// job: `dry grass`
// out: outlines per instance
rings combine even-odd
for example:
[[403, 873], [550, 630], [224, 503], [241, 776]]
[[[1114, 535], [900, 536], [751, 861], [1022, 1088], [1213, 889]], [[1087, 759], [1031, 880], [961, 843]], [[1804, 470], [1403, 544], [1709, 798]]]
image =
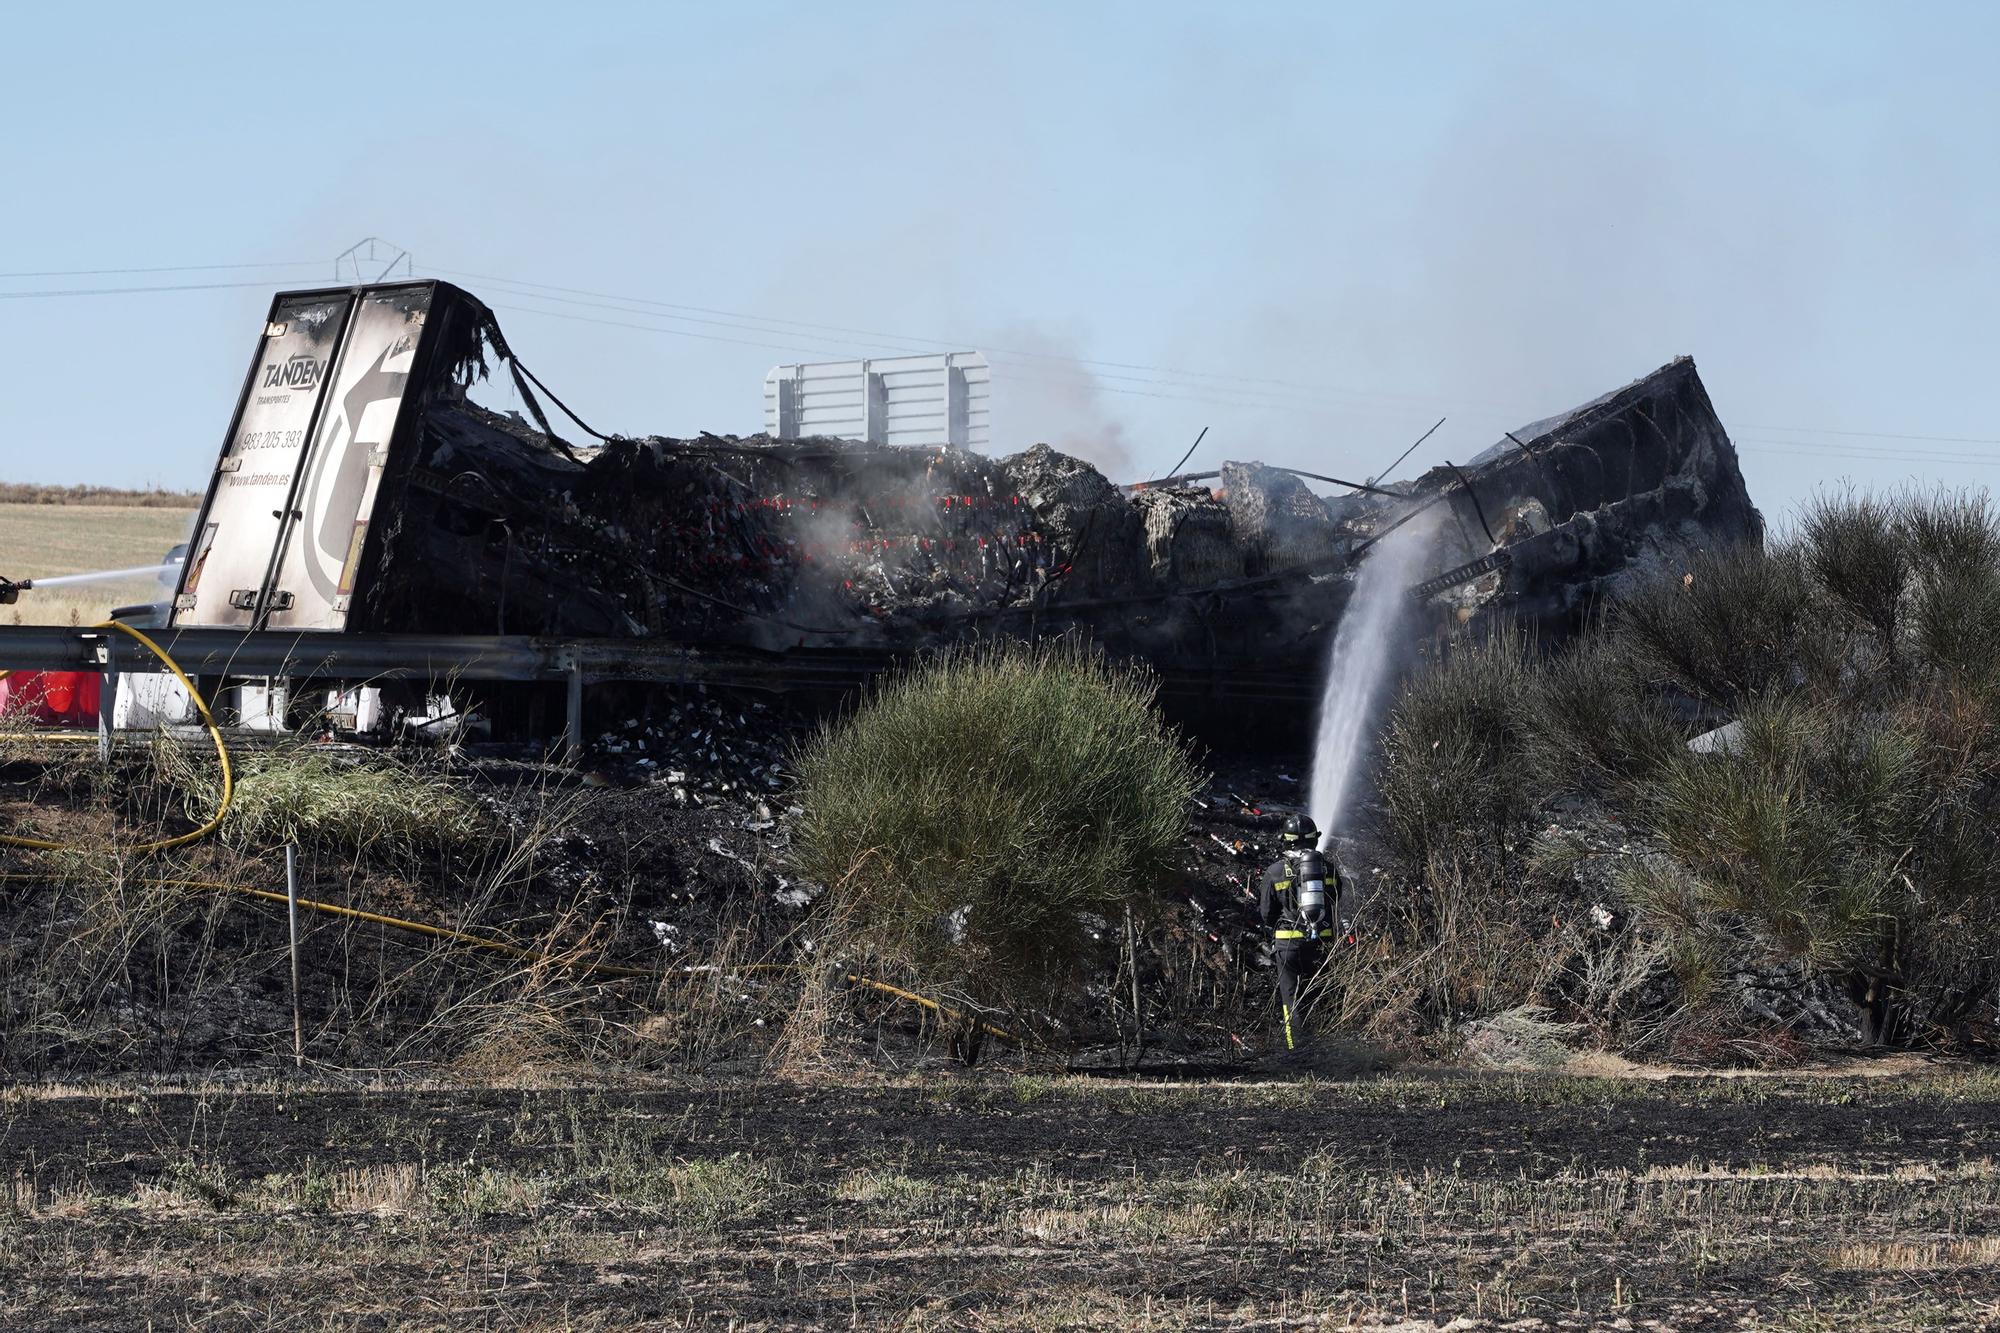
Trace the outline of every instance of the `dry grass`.
[[484, 832], [479, 810], [450, 779], [372, 755], [366, 760], [303, 751], [253, 755], [239, 761], [235, 797], [224, 834], [237, 844], [277, 848], [289, 842], [335, 848], [356, 855], [462, 849], [474, 843]]
[[242, 766], [239, 803], [223, 836], [134, 865], [117, 855], [111, 839], [183, 825], [183, 809], [208, 810], [212, 775], [186, 763], [183, 751], [165, 745], [107, 772], [80, 754], [43, 766], [25, 793], [28, 808], [62, 807], [62, 825], [45, 829], [93, 850], [10, 859], [7, 871], [36, 877], [27, 887], [5, 886], [8, 910], [0, 915], [0, 1067], [16, 1075], [57, 1073], [82, 1067], [171, 1069], [267, 1060], [290, 1048], [290, 1024], [271, 1021], [272, 999], [288, 990], [282, 909], [214, 886], [284, 887], [283, 842], [297, 842], [303, 897], [469, 932], [527, 952], [476, 951], [360, 920], [308, 913], [301, 925], [308, 1059], [449, 1063], [493, 1076], [558, 1063], [622, 1060], [644, 1044], [632, 1035], [643, 979], [615, 989], [589, 969], [610, 949], [623, 923], [583, 881], [562, 878], [560, 841], [590, 794], [543, 789], [537, 801], [518, 794], [505, 820], [494, 820], [444, 773], [385, 763], [336, 766], [324, 755], [257, 754]]
[[2000, 1265], [2000, 1237], [1980, 1237], [1951, 1240], [1852, 1243], [1835, 1248], [1828, 1257], [1829, 1267], [1852, 1271], [1886, 1273], [1930, 1273], [1949, 1270]]
[[[140, 566], [157, 562], [170, 547], [186, 539], [194, 509], [120, 505], [0, 503], [0, 576], [19, 579]], [[17, 604], [0, 609], [0, 622], [16, 624], [96, 623], [117, 606], [155, 600], [163, 594], [155, 580], [142, 579], [25, 592]]]

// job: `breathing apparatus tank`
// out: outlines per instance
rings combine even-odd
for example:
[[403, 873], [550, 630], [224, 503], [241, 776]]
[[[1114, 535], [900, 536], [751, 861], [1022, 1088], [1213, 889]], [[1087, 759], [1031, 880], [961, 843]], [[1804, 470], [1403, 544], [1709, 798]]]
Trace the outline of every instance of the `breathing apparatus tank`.
[[1315, 938], [1331, 924], [1327, 888], [1327, 863], [1321, 853], [1313, 848], [1290, 854], [1294, 862], [1293, 875], [1296, 886], [1298, 911], [1303, 926], [1310, 938]]

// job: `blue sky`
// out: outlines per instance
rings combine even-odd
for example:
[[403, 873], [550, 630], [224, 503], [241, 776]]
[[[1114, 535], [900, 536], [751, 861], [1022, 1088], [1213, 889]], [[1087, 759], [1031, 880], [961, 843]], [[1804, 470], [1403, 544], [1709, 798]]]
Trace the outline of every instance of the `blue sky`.
[[[341, 249], [376, 234], [489, 299], [528, 365], [601, 429], [636, 432], [754, 431], [767, 367], [948, 341], [993, 351], [996, 447], [1048, 440], [1096, 456], [1119, 480], [1162, 470], [1208, 425], [1200, 461], [1257, 457], [1347, 476], [1374, 473], [1442, 414], [1449, 419], [1410, 466], [1468, 457], [1509, 429], [1692, 354], [1735, 437], [1756, 499], [1778, 518], [1821, 483], [1989, 485], [2000, 462], [2000, 333], [2000, 9], [1989, 5], [1192, 5], [1146, 4], [341, 7], [33, 7], [6, 19], [14, 61], [0, 95], [0, 272], [0, 321], [0, 478], [205, 485], [271, 289], [325, 282]], [[82, 297], [9, 297], [3, 293], [206, 283], [254, 285]], [[588, 306], [524, 295], [523, 281], [628, 297]], [[62, 271], [266, 262], [284, 267], [83, 276]]]

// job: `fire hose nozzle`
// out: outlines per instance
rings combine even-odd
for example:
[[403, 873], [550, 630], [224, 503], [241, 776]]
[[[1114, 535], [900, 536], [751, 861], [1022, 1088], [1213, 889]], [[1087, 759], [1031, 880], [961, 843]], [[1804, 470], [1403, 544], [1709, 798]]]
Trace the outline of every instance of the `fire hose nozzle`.
[[0, 605], [15, 604], [21, 592], [33, 589], [33, 580], [22, 580], [16, 581], [0, 578]]

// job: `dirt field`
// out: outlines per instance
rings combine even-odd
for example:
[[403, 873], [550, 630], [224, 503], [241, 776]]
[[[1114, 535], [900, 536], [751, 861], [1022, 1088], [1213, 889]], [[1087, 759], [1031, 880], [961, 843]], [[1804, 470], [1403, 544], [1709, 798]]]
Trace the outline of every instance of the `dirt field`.
[[[161, 507], [0, 503], [0, 576], [17, 579], [145, 565], [158, 561], [171, 546], [185, 540], [194, 511]], [[22, 624], [94, 623], [115, 606], [150, 600], [160, 596], [158, 585], [148, 578], [24, 593], [16, 605], [0, 608], [0, 621]]]
[[620, 1089], [13, 1090], [0, 1102], [0, 1323], [10, 1328], [533, 1328], [722, 1327], [1103, 1328], [1316, 1327], [1485, 1328], [1992, 1328], [2000, 1317], [2000, 1077], [1946, 1070], [1900, 1080], [1634, 1082], [1396, 1077], [1358, 1083], [1138, 1086], [1031, 1078], [849, 1087], [721, 1081]]

